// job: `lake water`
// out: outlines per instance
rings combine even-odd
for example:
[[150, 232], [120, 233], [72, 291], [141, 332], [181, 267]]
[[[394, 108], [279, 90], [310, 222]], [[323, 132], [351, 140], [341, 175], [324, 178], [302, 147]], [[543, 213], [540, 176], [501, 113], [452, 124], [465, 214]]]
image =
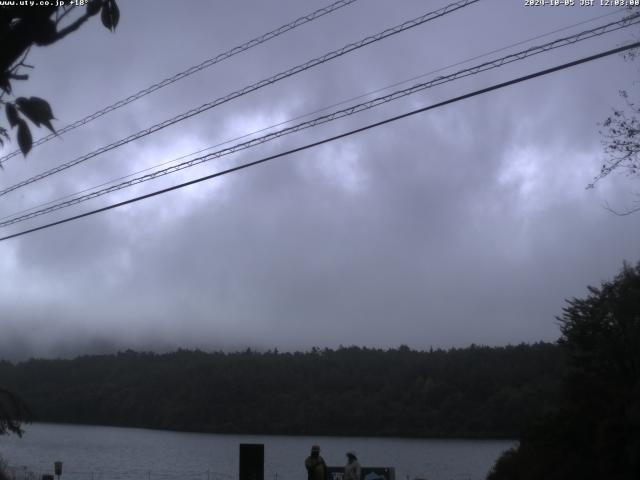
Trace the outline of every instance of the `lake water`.
[[53, 473], [53, 461], [63, 461], [63, 474], [60, 480], [230, 480], [238, 478], [239, 443], [263, 443], [265, 447], [265, 480], [307, 480], [303, 463], [313, 443], [321, 445], [321, 454], [329, 466], [344, 466], [346, 450], [355, 450], [363, 466], [395, 466], [396, 480], [420, 478], [431, 480], [483, 480], [500, 453], [514, 445], [514, 441], [484, 440], [441, 440], [417, 439], [341, 437], [302, 437], [278, 436], [201, 434], [126, 428], [51, 424], [33, 424], [25, 426], [26, 434], [21, 438], [7, 435], [0, 437], [0, 453], [13, 468], [17, 480], [28, 479], [27, 470], [34, 472], [39, 480], [43, 473]]

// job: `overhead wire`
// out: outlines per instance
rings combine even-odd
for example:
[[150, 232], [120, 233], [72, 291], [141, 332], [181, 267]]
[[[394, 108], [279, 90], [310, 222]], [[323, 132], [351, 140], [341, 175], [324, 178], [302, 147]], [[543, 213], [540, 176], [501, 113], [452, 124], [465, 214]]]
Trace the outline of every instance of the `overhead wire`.
[[331, 142], [421, 113], [516, 84], [602, 58], [640, 47], [640, 41], [619, 47], [543, 70], [484, 88], [424, 107], [420, 108], [333, 136], [311, 143], [221, 171], [179, 184], [90, 211], [9, 235], [0, 238], [3, 241], [66, 223], [143, 200], [238, 171]]
[[[88, 123], [160, 89], [176, 82], [252, 48], [275, 38], [296, 28], [353, 3], [358, 0], [338, 0], [330, 5], [314, 11], [297, 19], [230, 49], [176, 74], [152, 85], [80, 119], [71, 123], [32, 143], [32, 149], [54, 138]], [[4, 156], [0, 157], [0, 167], [11, 158], [21, 154], [21, 150], [17, 149]]]
[[430, 71], [350, 98], [332, 104], [253, 131], [209, 146], [190, 153], [181, 155], [172, 159], [101, 183], [27, 208], [0, 217], [0, 221], [24, 213], [50, 205], [65, 199], [79, 195], [116, 182], [184, 159], [244, 138], [258, 134], [315, 114], [382, 92], [391, 88], [435, 74], [480, 58], [484, 58], [492, 54], [497, 53], [579, 26], [626, 11], [625, 7], [611, 12], [593, 17], [583, 21], [569, 25], [496, 49]]
[[361, 40], [344, 46], [277, 74], [195, 108], [117, 141], [39, 174], [0, 190], [0, 197], [20, 188], [65, 170], [106, 152], [156, 132], [169, 126], [192, 117], [225, 103], [269, 85], [332, 60], [368, 45], [436, 19], [475, 3], [481, 0], [460, 0], [444, 7], [407, 21]]
[[531, 57], [535, 55], [619, 30], [633, 25], [640, 24], [640, 12], [616, 21], [603, 25], [566, 37], [554, 40], [542, 45], [530, 47], [524, 50], [444, 76], [404, 89], [340, 110], [238, 144], [145, 175], [52, 205], [48, 207], [8, 219], [0, 221], [0, 228], [24, 221], [68, 207], [138, 184], [243, 150], [262, 144], [289, 134], [294, 133], [358, 113], [427, 89], [439, 85], [480, 73]]

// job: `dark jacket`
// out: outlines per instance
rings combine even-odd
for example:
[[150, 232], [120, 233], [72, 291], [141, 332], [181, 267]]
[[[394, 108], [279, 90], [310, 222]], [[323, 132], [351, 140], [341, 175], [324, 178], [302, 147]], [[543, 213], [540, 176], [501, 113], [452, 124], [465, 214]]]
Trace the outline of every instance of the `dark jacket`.
[[327, 470], [325, 462], [320, 455], [315, 456], [311, 454], [305, 461], [305, 466], [307, 470], [308, 476], [308, 480], [326, 480], [327, 474]]

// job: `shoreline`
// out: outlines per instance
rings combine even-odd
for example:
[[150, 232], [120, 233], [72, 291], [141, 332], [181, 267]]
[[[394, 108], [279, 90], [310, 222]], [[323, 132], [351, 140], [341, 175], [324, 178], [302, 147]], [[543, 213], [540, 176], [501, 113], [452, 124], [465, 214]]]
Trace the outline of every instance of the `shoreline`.
[[377, 435], [327, 433], [275, 433], [253, 432], [228, 432], [200, 430], [185, 430], [143, 426], [110, 424], [80, 423], [45, 421], [35, 421], [22, 425], [26, 435], [30, 425], [47, 425], [60, 426], [110, 428], [140, 430], [145, 430], [155, 432], [181, 433], [202, 435], [233, 436], [274, 437], [291, 437], [344, 438], [381, 439], [411, 440], [458, 441], [511, 441], [515, 443], [519, 441], [516, 437], [504, 436], [439, 436]]

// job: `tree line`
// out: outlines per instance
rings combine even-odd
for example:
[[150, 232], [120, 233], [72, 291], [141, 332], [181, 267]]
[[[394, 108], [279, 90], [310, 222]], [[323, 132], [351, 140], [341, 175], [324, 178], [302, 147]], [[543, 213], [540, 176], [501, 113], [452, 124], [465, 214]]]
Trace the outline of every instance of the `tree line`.
[[538, 343], [503, 347], [472, 346], [460, 349], [416, 351], [404, 346], [388, 350], [353, 347], [290, 353], [247, 351], [231, 353], [184, 350], [164, 354], [128, 351], [110, 355], [95, 355], [53, 360], [34, 359], [16, 364], [0, 360], [0, 384], [15, 392], [29, 405], [35, 421], [109, 425], [207, 432], [234, 433], [395, 436], [423, 437], [514, 438], [524, 431], [529, 421], [552, 410], [557, 404], [564, 364], [562, 350], [555, 344]]

